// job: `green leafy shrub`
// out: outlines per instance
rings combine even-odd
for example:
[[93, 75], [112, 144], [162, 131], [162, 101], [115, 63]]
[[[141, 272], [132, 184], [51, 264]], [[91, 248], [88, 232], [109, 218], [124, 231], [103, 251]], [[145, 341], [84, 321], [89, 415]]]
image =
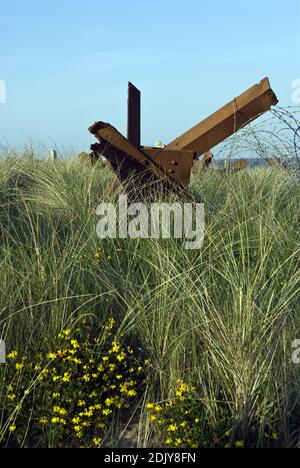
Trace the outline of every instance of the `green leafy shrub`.
[[29, 447], [43, 445], [48, 439], [48, 446], [65, 447], [81, 447], [100, 446], [108, 435], [114, 418], [124, 409], [128, 409], [135, 400], [142, 386], [143, 367], [135, 358], [132, 349], [121, 342], [122, 337], [113, 336], [115, 323], [112, 319], [103, 327], [101, 337], [82, 340], [79, 328], [74, 333], [69, 329], [60, 333], [53, 349], [45, 355], [40, 353], [34, 361], [13, 351], [8, 355], [9, 364], [5, 380], [4, 392], [6, 393], [5, 406], [6, 423], [2, 424], [1, 439], [1, 446], [25, 446]]

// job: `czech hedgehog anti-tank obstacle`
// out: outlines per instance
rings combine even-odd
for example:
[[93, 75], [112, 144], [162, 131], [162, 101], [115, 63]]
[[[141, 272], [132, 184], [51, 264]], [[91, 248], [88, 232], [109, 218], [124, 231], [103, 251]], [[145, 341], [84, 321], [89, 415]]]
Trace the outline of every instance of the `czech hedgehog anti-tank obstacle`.
[[199, 159], [201, 167], [205, 167], [212, 159], [211, 149], [270, 109], [272, 105], [276, 105], [279, 101], [270, 86], [269, 78], [265, 78], [259, 83], [255, 85], [210, 116], [174, 140], [163, 148], [146, 147], [141, 145], [141, 93], [133, 84], [129, 83], [128, 90], [128, 108], [127, 139], [118, 130], [108, 123], [98, 121], [88, 129], [97, 138], [98, 143], [91, 145], [93, 159], [99, 159], [103, 156], [107, 159], [122, 184], [134, 177], [135, 184], [142, 186], [153, 181], [158, 181], [172, 189], [187, 189], [189, 184], [192, 169], [194, 161]]

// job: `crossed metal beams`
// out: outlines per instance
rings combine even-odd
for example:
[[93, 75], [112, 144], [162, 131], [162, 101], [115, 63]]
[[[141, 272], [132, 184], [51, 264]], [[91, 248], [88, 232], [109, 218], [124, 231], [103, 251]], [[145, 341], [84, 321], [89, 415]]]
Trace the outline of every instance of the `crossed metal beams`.
[[160, 180], [175, 189], [188, 187], [193, 163], [200, 155], [204, 155], [202, 159], [203, 167], [207, 166], [212, 158], [211, 148], [215, 146], [270, 109], [271, 106], [278, 103], [277, 97], [271, 88], [268, 78], [266, 78], [229, 103], [163, 148], [146, 147], [141, 145], [141, 92], [130, 82], [128, 86], [128, 106], [127, 139], [120, 132], [108, 123], [98, 122], [90, 127], [89, 131], [98, 139], [99, 143], [91, 146], [93, 151], [98, 157], [103, 155], [107, 158], [122, 183], [126, 182], [132, 176], [139, 176], [134, 180], [138, 183], [144, 184], [152, 180]]

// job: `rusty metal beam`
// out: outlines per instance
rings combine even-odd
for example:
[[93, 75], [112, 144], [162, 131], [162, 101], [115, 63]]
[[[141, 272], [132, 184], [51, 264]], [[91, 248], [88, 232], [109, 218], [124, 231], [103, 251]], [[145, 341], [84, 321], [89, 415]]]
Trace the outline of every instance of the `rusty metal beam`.
[[233, 134], [241, 128], [265, 112], [269, 110], [271, 106], [278, 103], [277, 97], [271, 88], [268, 78], [266, 78], [254, 86], [203, 121], [167, 145], [166, 149], [175, 150], [192, 150], [198, 155], [203, 154]]
[[128, 103], [127, 126], [127, 138], [130, 143], [137, 147], [137, 148], [141, 146], [141, 93], [133, 84], [129, 82], [128, 85]]
[[[133, 176], [139, 176], [134, 179], [137, 187], [154, 180], [163, 182], [164, 186], [187, 189], [194, 161], [198, 156], [204, 155], [194, 166], [195, 171], [202, 169], [210, 164], [213, 156], [209, 150], [265, 112], [278, 102], [277, 98], [270, 86], [269, 80], [266, 78], [254, 86], [209, 117], [188, 131], [164, 148], [143, 147], [140, 140], [141, 134], [140, 128], [141, 120], [141, 92], [129, 82], [128, 89], [128, 120], [127, 139], [116, 129], [109, 124], [102, 122], [95, 123], [89, 130], [100, 142], [92, 146], [93, 153], [96, 159], [103, 155], [107, 158], [122, 184]], [[243, 160], [236, 168], [241, 168], [245, 166]]]
[[244, 159], [240, 159], [230, 164], [229, 169], [231, 171], [237, 171], [242, 170], [246, 168], [247, 168], [248, 164], [246, 160]]
[[160, 180], [165, 180], [173, 186], [186, 188], [188, 185], [194, 157], [194, 153], [188, 150], [178, 151], [143, 147], [137, 148], [133, 145], [116, 129], [107, 123], [101, 122], [97, 122], [88, 130], [99, 140], [99, 144], [93, 145], [91, 149], [100, 155], [104, 155], [109, 161], [122, 182], [126, 181], [132, 174], [141, 174], [143, 181], [148, 178], [154, 178]]
[[187, 150], [178, 151], [146, 147], [142, 147], [143, 154], [146, 154], [149, 159], [149, 165], [153, 168], [150, 170], [160, 178], [162, 172], [166, 178], [171, 180], [173, 184], [182, 186], [183, 188], [187, 188], [189, 184], [193, 164], [194, 156], [194, 152]]

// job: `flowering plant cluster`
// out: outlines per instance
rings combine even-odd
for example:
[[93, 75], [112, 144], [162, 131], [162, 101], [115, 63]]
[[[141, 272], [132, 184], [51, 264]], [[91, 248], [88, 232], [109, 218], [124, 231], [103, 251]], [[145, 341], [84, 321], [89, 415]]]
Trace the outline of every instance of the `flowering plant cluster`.
[[[195, 387], [189, 385], [179, 380], [176, 386], [174, 398], [161, 403], [148, 403], [146, 406], [148, 410], [149, 418], [151, 424], [155, 425], [160, 437], [163, 446], [171, 448], [233, 448], [240, 449], [248, 447], [256, 447], [258, 442], [258, 436], [259, 432], [255, 426], [251, 427], [246, 435], [241, 429], [233, 428], [234, 424], [230, 423], [225, 414], [221, 425], [210, 424], [203, 416], [201, 409], [201, 403], [197, 397]], [[279, 435], [268, 427], [265, 432], [263, 442], [263, 446], [275, 448], [279, 446]]]
[[143, 363], [135, 358], [132, 349], [122, 343], [122, 338], [114, 335], [115, 322], [112, 318], [103, 328], [99, 338], [80, 340], [80, 330], [65, 330], [59, 334], [55, 347], [45, 355], [39, 355], [33, 362], [25, 357], [19, 357], [18, 351], [13, 351], [7, 356], [9, 363], [5, 380], [5, 390], [6, 394], [4, 404], [7, 421], [2, 428], [0, 434], [1, 446], [38, 446], [47, 440], [48, 446], [63, 447], [101, 447], [109, 433], [113, 419], [124, 409], [128, 408], [136, 399], [143, 385]]

